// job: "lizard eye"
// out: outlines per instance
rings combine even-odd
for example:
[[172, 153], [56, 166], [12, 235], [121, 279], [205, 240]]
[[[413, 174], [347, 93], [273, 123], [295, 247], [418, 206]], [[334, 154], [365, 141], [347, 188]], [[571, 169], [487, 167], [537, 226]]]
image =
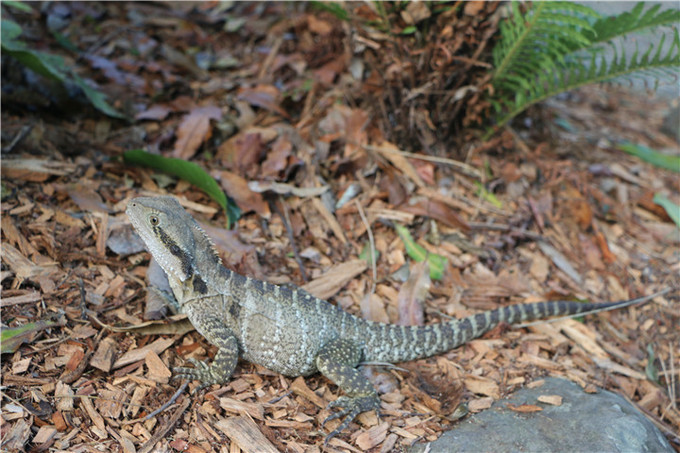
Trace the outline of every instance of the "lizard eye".
[[152, 226], [155, 226], [159, 224], [159, 220], [157, 216], [151, 216], [149, 219], [150, 222]]

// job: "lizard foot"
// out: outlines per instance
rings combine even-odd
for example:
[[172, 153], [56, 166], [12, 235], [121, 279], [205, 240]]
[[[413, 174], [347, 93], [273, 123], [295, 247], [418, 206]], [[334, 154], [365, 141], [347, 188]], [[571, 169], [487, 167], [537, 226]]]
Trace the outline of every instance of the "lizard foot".
[[380, 407], [380, 399], [377, 394], [373, 393], [372, 394], [354, 397], [342, 396], [330, 403], [327, 407], [329, 409], [337, 407], [341, 407], [341, 410], [330, 415], [323, 421], [322, 426], [326, 424], [327, 422], [344, 416], [345, 417], [339, 426], [325, 437], [324, 446], [335, 436], [345, 429], [354, 419], [358, 415], [363, 412], [373, 410], [379, 411]]
[[212, 367], [202, 361], [190, 357], [189, 362], [193, 364], [196, 368], [177, 367], [173, 368], [173, 375], [172, 379], [181, 379], [198, 380], [202, 383], [190, 393], [194, 394], [204, 388], [214, 384], [219, 384], [223, 382], [220, 378], [214, 375]]

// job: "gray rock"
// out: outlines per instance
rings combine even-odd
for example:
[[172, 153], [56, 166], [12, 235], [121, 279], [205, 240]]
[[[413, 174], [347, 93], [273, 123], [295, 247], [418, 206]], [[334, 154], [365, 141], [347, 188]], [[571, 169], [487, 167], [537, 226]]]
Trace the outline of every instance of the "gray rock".
[[[533, 389], [521, 389], [506, 399], [497, 401], [490, 409], [468, 417], [434, 442], [417, 444], [410, 449], [411, 453], [516, 452], [673, 452], [671, 446], [659, 430], [641, 413], [621, 396], [602, 389], [596, 394], [585, 393], [579, 386], [567, 380], [556, 378], [546, 378], [544, 385]], [[509, 404], [515, 406], [526, 404], [536, 405], [543, 408], [541, 412], [519, 413], [506, 408]], [[560, 407], [542, 403], [536, 399], [542, 395], [558, 395], [563, 398]]]

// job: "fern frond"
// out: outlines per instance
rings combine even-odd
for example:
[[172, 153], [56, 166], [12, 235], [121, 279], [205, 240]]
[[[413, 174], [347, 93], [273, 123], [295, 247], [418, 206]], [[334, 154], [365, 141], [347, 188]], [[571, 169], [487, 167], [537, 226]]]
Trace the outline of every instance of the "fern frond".
[[676, 26], [680, 21], [680, 10], [674, 9], [669, 9], [659, 12], [662, 4], [656, 4], [643, 13], [645, 4], [640, 1], [631, 11], [622, 13], [616, 16], [601, 18], [594, 23], [592, 27], [592, 36], [589, 31], [584, 31], [585, 36], [594, 44], [610, 41], [618, 37], [647, 29], [664, 26]]
[[497, 125], [502, 126], [531, 105], [541, 102], [559, 93], [595, 83], [609, 82], [647, 74], [654, 75], [657, 79], [667, 77], [678, 77], [676, 68], [680, 67], [680, 33], [674, 29], [673, 41], [668, 51], [662, 53], [662, 48], [667, 35], [663, 34], [661, 40], [656, 46], [652, 45], [640, 56], [638, 49], [629, 59], [622, 45], [610, 62], [603, 53], [592, 53], [589, 65], [573, 64], [566, 67], [557, 67], [536, 73], [532, 84], [521, 82], [524, 89], [516, 92], [513, 100], [509, 102], [497, 102], [493, 104], [497, 111], [505, 111], [498, 120]]
[[[680, 67], [680, 38], [676, 27], [680, 20], [680, 11], [674, 9], [659, 11], [661, 5], [655, 5], [645, 10], [645, 4], [641, 1], [631, 11], [612, 17], [602, 18], [587, 6], [561, 2], [545, 2], [535, 3], [523, 14], [516, 2], [511, 2], [511, 17], [500, 25], [501, 39], [492, 52], [496, 69], [492, 80], [497, 96], [491, 103], [500, 116], [497, 120], [497, 126], [502, 126], [529, 106], [560, 93], [589, 84], [615, 81], [649, 74], [657, 78], [678, 77], [674, 68]], [[629, 33], [669, 25], [674, 26], [672, 42], [668, 50], [662, 50], [668, 33], [660, 33], [660, 42], [649, 46], [642, 54], [637, 48], [632, 55], [627, 55], [623, 40]], [[606, 48], [612, 49], [613, 55], [607, 55]]]
[[[579, 4], [566, 2], [538, 2], [523, 15], [517, 2], [511, 2], [511, 17], [499, 25], [502, 38], [493, 51], [493, 55], [495, 70], [493, 78], [495, 84], [503, 85], [508, 75], [514, 74], [527, 79], [533, 71], [550, 66], [553, 61], [560, 61], [561, 57], [573, 49], [589, 45], [590, 41], [583, 35], [583, 30], [594, 32], [587, 18], [598, 18], [598, 14], [590, 8]], [[511, 81], [507, 88], [511, 90], [516, 87]], [[544, 49], [545, 53], [539, 51]]]

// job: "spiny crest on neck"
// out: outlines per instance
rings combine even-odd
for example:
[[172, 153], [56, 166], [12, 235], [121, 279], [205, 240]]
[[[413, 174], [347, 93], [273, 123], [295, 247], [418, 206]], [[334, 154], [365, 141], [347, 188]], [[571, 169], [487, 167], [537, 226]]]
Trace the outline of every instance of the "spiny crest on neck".
[[201, 244], [207, 253], [214, 259], [217, 264], [221, 265], [223, 264], [220, 256], [213, 241], [203, 228], [202, 228], [198, 222], [194, 220], [193, 228], [196, 232], [194, 234], [197, 240], [197, 242]]

